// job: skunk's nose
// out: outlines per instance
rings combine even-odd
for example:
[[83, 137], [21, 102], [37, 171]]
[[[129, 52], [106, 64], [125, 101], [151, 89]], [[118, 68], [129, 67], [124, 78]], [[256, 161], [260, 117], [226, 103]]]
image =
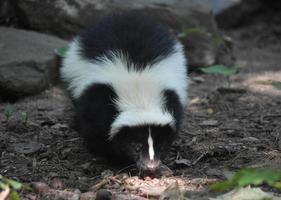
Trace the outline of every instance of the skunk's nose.
[[145, 161], [141, 167], [140, 172], [141, 170], [141, 174], [144, 178], [144, 176], [157, 176], [159, 172], [160, 166], [161, 161], [160, 163], [160, 161], [148, 160], [149, 161]]

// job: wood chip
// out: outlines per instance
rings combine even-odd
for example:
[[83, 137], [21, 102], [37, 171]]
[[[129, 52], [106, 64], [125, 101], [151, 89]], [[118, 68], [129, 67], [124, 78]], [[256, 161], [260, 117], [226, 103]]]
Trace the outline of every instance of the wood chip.
[[206, 120], [202, 122], [198, 125], [203, 126], [217, 126], [218, 125], [218, 121], [216, 120]]

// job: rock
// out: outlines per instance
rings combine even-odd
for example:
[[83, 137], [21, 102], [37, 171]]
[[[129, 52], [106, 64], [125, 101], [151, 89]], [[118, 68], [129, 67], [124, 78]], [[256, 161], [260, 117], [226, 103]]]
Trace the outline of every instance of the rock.
[[216, 20], [220, 28], [227, 28], [236, 27], [247, 23], [252, 20], [253, 17], [260, 12], [263, 7], [263, 0], [243, 0], [238, 3], [228, 8], [216, 15]]
[[96, 194], [97, 193], [93, 192], [89, 191], [91, 192], [86, 192], [81, 194], [80, 196], [80, 200], [91, 200], [96, 199]]
[[206, 172], [207, 175], [210, 176], [214, 176], [224, 178], [225, 177], [222, 171], [218, 169], [216, 169], [210, 168], [212, 169], [208, 169]]
[[[89, 22], [96, 21], [99, 16], [113, 12], [128, 11], [143, 13], [144, 12], [157, 18], [174, 28], [180, 30], [187, 25], [193, 24], [191, 25], [209, 24], [209, 26], [213, 26], [213, 17], [210, 10], [205, 6], [200, 6], [200, 4], [193, 2], [177, 0], [137, 0], [133, 1], [129, 0], [97, 0], [93, 1], [85, 0], [60, 0], [37, 2], [39, 1], [21, 0], [17, 5], [20, 11], [25, 15], [26, 19], [29, 23], [29, 27], [38, 30], [47, 30], [55, 34], [66, 37], [71, 36], [75, 33], [82, 27]], [[197, 16], [190, 18], [185, 17], [198, 14], [193, 10], [197, 10], [203, 16], [197, 19]], [[50, 16], [56, 16], [54, 20], [50, 20]], [[208, 20], [206, 21], [202, 21], [202, 17]]]
[[31, 154], [37, 152], [42, 148], [42, 144], [34, 142], [30, 142], [26, 143], [18, 143], [11, 145], [13, 146], [13, 150], [18, 153], [23, 154]]
[[64, 187], [64, 183], [59, 179], [56, 178], [52, 180], [51, 183], [51, 188], [54, 189], [62, 190]]
[[108, 191], [104, 189], [99, 190], [96, 194], [96, 200], [108, 200], [112, 199], [111, 196], [112, 198], [112, 194]]
[[45, 193], [43, 194], [47, 193], [50, 188], [49, 187], [46, 183], [40, 182], [34, 182], [33, 181], [32, 186], [35, 191], [36, 192], [41, 193]]
[[[273, 14], [276, 13], [278, 19], [281, 8], [281, 2], [279, 1], [257, 0], [238, 0], [238, 2], [227, 7], [216, 15], [216, 20], [220, 28], [225, 28], [223, 29], [232, 28], [236, 28], [242, 26], [251, 24], [256, 21], [259, 21], [264, 13], [269, 13]], [[270, 24], [273, 20], [272, 16], [270, 17]]]
[[189, 8], [190, 13], [186, 15], [187, 22], [185, 23], [187, 24], [183, 30], [179, 35], [179, 36], [185, 47], [186, 52], [190, 68], [202, 67], [212, 65], [216, 62], [218, 53], [221, 45], [224, 43], [222, 36], [218, 32], [215, 22], [211, 13], [208, 13], [208, 9], [201, 7], [195, 9]]
[[55, 37], [30, 31], [19, 30], [17, 29], [0, 27], [0, 94], [0, 98], [7, 100], [14, 100], [20, 97], [37, 93], [45, 89], [57, 80], [57, 71], [55, 62], [54, 49], [66, 45], [65, 41]]
[[[132, 11], [136, 13], [145, 13], [172, 28], [175, 32], [179, 34], [181, 39], [185, 45], [190, 67], [200, 67], [213, 64], [216, 60], [217, 52], [221, 42], [215, 20], [210, 9], [204, 5], [207, 1], [202, 2], [193, 1], [171, 0], [121, 0], [97, 0], [93, 1], [85, 0], [68, 0], [40, 1], [20, 0], [17, 6], [21, 13], [24, 13], [25, 18], [29, 28], [45, 31], [65, 38], [69, 38], [76, 34], [81, 28], [90, 22], [95, 22], [101, 16], [113, 12], [117, 12]], [[54, 21], [49, 19], [54, 17]]]

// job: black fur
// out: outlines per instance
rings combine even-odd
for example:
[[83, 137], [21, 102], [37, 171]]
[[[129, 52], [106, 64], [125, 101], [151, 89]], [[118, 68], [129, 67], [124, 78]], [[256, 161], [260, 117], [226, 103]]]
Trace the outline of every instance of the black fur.
[[176, 133], [179, 130], [183, 113], [183, 107], [180, 102], [179, 97], [176, 93], [175, 91], [168, 89], [169, 90], [165, 90], [162, 92], [165, 100], [165, 108], [168, 112], [172, 114], [175, 120], [176, 124]]
[[129, 63], [128, 68], [132, 62], [140, 70], [147, 66], [152, 64], [166, 57], [174, 51], [174, 47], [176, 40], [168, 31], [165, 27], [155, 22], [150, 18], [130, 13], [124, 14], [113, 14], [103, 19], [93, 26], [91, 26], [80, 34], [82, 48], [81, 53], [84, 58], [92, 60], [100, 61], [100, 57], [105, 55], [106, 57], [111, 58], [111, 56], [107, 51], [118, 50], [129, 57]]
[[84, 137], [86, 144], [90, 150], [99, 153], [105, 154], [109, 154], [111, 150], [105, 151], [106, 150], [105, 146], [108, 146], [108, 139], [110, 130], [110, 126], [118, 112], [113, 102], [117, 97], [115, 92], [109, 85], [101, 84], [95, 84], [87, 88], [87, 89], [79, 99], [75, 100], [76, 116], [77, 127], [80, 134]]
[[[145, 158], [143, 159], [149, 158], [148, 151], [146, 151], [148, 149], [148, 143], [147, 141], [149, 133], [148, 130], [150, 127], [152, 137], [154, 142], [154, 146], [157, 150], [155, 157], [159, 159], [166, 154], [164, 153], [170, 148], [167, 148], [170, 143], [176, 135], [174, 131], [169, 126], [147, 125], [141, 125], [143, 126], [131, 127], [124, 127], [112, 140], [110, 145], [115, 149], [114, 154], [122, 156], [128, 156], [127, 159], [132, 160], [137, 160], [139, 155], [137, 151], [142, 149], [145, 150], [143, 154]], [[157, 154], [161, 152], [163, 154]]]

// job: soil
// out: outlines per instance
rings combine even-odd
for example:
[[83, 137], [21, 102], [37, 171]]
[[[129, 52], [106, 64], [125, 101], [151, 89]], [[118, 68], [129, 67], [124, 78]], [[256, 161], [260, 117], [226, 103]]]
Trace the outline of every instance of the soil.
[[[247, 26], [224, 31], [224, 33], [233, 38], [233, 55], [236, 59], [234, 64], [240, 67], [240, 71], [237, 75], [231, 76], [229, 81], [225, 78], [218, 75], [210, 75], [193, 72], [189, 75], [191, 82], [189, 92], [190, 99], [180, 136], [173, 146], [170, 153], [164, 163], [173, 171], [174, 175], [191, 181], [197, 180], [197, 184], [186, 195], [192, 199], [207, 199], [210, 194], [206, 189], [206, 180], [226, 179], [225, 170], [233, 171], [246, 167], [263, 167], [278, 168], [281, 164], [281, 91], [269, 84], [273, 81], [281, 81], [281, 44], [280, 40], [281, 32], [281, 15], [269, 15], [259, 17]], [[104, 159], [89, 154], [85, 148], [81, 139], [72, 126], [72, 120], [73, 112], [71, 102], [64, 94], [60, 87], [54, 87], [39, 95], [26, 98], [19, 101], [12, 105], [17, 111], [8, 121], [3, 111], [7, 103], [0, 103], [0, 150], [1, 154], [0, 167], [0, 174], [24, 182], [43, 182], [51, 185], [53, 180], [60, 180], [65, 188], [78, 189], [84, 193], [103, 179], [106, 172], [117, 174], [125, 172], [130, 175], [135, 175], [136, 171], [134, 166], [127, 169], [117, 168], [107, 163]], [[28, 120], [26, 125], [21, 116], [22, 111], [28, 113]], [[107, 188], [105, 183], [101, 188]]]

